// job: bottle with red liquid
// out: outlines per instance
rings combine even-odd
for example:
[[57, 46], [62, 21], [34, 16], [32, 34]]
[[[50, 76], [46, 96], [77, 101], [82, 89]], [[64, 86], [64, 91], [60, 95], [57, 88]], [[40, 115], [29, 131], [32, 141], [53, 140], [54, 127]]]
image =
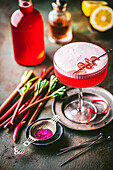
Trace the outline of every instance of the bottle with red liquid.
[[19, 9], [14, 12], [11, 17], [11, 23], [12, 39], [13, 43], [14, 55], [16, 62], [22, 65], [28, 66], [32, 66], [40, 64], [45, 58], [45, 54], [44, 37], [44, 30], [43, 19], [40, 13], [40, 12], [35, 9], [33, 9], [33, 6], [31, 0], [27, 1], [19, 0]]

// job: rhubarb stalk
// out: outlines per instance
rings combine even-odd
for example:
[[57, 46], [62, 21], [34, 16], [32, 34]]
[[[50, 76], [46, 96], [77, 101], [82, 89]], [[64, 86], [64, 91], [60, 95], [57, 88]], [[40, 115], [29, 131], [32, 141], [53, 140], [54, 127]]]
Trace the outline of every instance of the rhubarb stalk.
[[[48, 75], [46, 74], [50, 74], [48, 73], [53, 70], [54, 66], [53, 65], [51, 66], [44, 72], [45, 73], [41, 75], [40, 78], [43, 79]], [[39, 81], [37, 80], [30, 88], [29, 90], [31, 90], [35, 88], [35, 84]]]
[[[56, 86], [56, 85], [58, 81], [58, 80], [53, 74], [50, 79], [48, 92], [47, 93], [45, 96], [46, 97], [53, 91]], [[37, 114], [38, 114], [40, 109], [38, 108], [41, 108], [43, 106], [43, 102], [41, 102], [35, 111], [30, 120], [28, 124], [29, 125], [34, 121], [37, 116]], [[41, 83], [39, 83], [38, 87], [39, 85], [38, 89], [42, 88], [41, 87]]]
[[56, 90], [56, 91], [49, 95], [33, 103], [28, 105], [25, 109], [24, 109], [19, 113], [21, 114], [25, 113], [27, 110], [32, 108], [41, 102], [47, 100], [51, 98], [55, 98], [55, 97], [64, 95], [64, 94], [66, 90], [65, 86], [62, 86], [62, 87]]
[[33, 122], [37, 116], [38, 112], [39, 114], [38, 108], [39, 110], [39, 106], [40, 108], [43, 103], [40, 102], [42, 102], [51, 98], [54, 98], [59, 96], [63, 96], [66, 90], [64, 85], [63, 87], [62, 85], [62, 87], [52, 93], [53, 94], [47, 95], [43, 98], [38, 101], [33, 103], [32, 106], [30, 104], [29, 107], [32, 107], [36, 104], [40, 103], [37, 109], [36, 110], [30, 120], [28, 124], [30, 125], [32, 121]]
[[30, 72], [26, 71], [25, 71], [21, 79], [21, 82], [20, 83], [16, 88], [4, 102], [1, 106], [0, 109], [0, 114], [2, 114], [5, 110], [6, 108], [9, 104], [14, 98], [17, 94], [18, 93], [18, 89], [20, 89], [27, 81], [31, 76], [33, 72], [31, 70]]
[[0, 124], [2, 122], [10, 116], [13, 112], [17, 105], [19, 101], [19, 100], [6, 112], [0, 119]]
[[[40, 79], [42, 79], [53, 69], [53, 65], [47, 69], [42, 75], [41, 77], [40, 75]], [[34, 87], [35, 89], [35, 85], [39, 82], [39, 78], [28, 90], [28, 94]], [[27, 112], [27, 108], [30, 109], [28, 107], [30, 106], [27, 107], [20, 112], [24, 113], [26, 110]], [[33, 100], [34, 102], [35, 97]], [[30, 103], [32, 103], [31, 101]]]
[[30, 87], [32, 83], [29, 81], [23, 86], [25, 87], [22, 87], [22, 88], [18, 90], [21, 96], [19, 100], [18, 104], [15, 110], [11, 120], [10, 123], [13, 125], [14, 120], [22, 103], [24, 99], [26, 94]]
[[30, 104], [34, 102], [37, 97], [43, 90], [44, 89], [48, 86], [49, 82], [45, 79], [43, 80], [40, 78], [39, 77], [37, 84], [35, 84], [34, 95], [30, 103]]
[[[22, 105], [18, 111], [18, 114], [16, 120], [15, 118], [15, 123], [21, 113], [22, 109], [23, 109], [29, 104], [30, 100], [30, 98], [27, 102]], [[4, 124], [4, 128], [9, 128], [11, 124], [10, 121], [12, 118], [12, 116], [11, 116], [8, 122]]]
[[4, 121], [4, 122], [0, 124], [0, 128], [4, 127], [4, 125], [5, 125], [9, 122], [10, 122], [12, 116], [9, 117], [9, 118]]
[[[40, 110], [45, 103], [46, 102], [41, 102], [36, 109], [34, 113], [28, 123], [29, 126], [35, 119], [40, 111]], [[45, 98], [47, 96], [46, 94]]]
[[[30, 113], [30, 109], [29, 109], [25, 116], [23, 118], [17, 126], [15, 127], [13, 136], [13, 140], [16, 141], [19, 130], [23, 124], [24, 122], [25, 124]], [[37, 97], [36, 101], [38, 101], [41, 97], [41, 95]]]
[[29, 115], [29, 110], [27, 113], [17, 126], [15, 127], [13, 135], [13, 140], [16, 141], [17, 140], [17, 136], [20, 128], [26, 121], [25, 121], [28, 115]]
[[[4, 114], [3, 113], [6, 109], [6, 108], [14, 98], [17, 94], [18, 93], [18, 89], [20, 89], [28, 80], [31, 76], [33, 72], [31, 70], [30, 72], [26, 71], [25, 72], [22, 77], [21, 80], [20, 84], [16, 87], [16, 88], [4, 102], [1, 106], [0, 109], [0, 114]], [[42, 79], [54, 68], [53, 65], [51, 66], [45, 71], [43, 73], [40, 78], [42, 78]], [[39, 81], [37, 81], [30, 87], [28, 95], [35, 87], [35, 84]]]

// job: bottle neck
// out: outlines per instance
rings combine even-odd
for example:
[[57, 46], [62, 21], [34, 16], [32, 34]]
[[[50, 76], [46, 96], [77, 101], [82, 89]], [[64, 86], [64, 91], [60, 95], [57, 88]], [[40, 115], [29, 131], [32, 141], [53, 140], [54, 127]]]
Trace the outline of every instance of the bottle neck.
[[64, 5], [56, 3], [53, 2], [52, 4], [53, 10], [60, 11], [66, 11], [66, 8], [67, 4], [62, 4]]
[[25, 14], [28, 14], [32, 12], [33, 10], [33, 8], [31, 0], [27, 1], [19, 0], [19, 7], [21, 12]]

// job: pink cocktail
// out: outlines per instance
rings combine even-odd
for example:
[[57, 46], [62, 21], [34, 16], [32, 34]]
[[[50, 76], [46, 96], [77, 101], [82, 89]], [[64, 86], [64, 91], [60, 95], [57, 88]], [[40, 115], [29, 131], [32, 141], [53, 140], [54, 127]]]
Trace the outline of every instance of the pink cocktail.
[[[72, 43], [65, 45], [59, 49], [57, 51], [54, 56], [54, 68], [55, 74], [59, 80], [60, 81], [64, 84], [68, 86], [74, 87], [79, 89], [78, 99], [74, 101], [74, 106], [76, 106], [75, 110], [71, 109], [70, 109], [72, 106], [72, 102], [67, 105], [66, 110], [69, 106], [69, 113], [67, 114], [66, 112], [66, 117], [73, 121], [81, 123], [85, 123], [87, 121], [88, 115], [88, 107], [93, 108], [91, 109], [96, 110], [95, 106], [91, 103], [85, 100], [83, 100], [82, 92], [82, 88], [85, 88], [94, 86], [102, 82], [106, 76], [107, 75], [108, 65], [108, 56], [105, 51], [105, 50], [98, 46], [94, 44], [85, 42], [74, 42], [76, 43]], [[93, 114], [91, 120], [92, 120], [96, 117]]]

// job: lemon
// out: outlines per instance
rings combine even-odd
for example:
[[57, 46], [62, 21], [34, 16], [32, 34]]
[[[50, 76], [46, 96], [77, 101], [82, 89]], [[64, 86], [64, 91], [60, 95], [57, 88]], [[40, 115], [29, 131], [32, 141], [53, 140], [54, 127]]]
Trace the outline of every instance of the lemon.
[[102, 32], [107, 30], [113, 27], [113, 12], [112, 8], [111, 8], [107, 6], [101, 6], [97, 8], [92, 12], [92, 13], [90, 17], [90, 23], [94, 29], [95, 29]]
[[89, 17], [93, 11], [95, 9], [100, 6], [104, 5], [108, 5], [109, 4], [105, 1], [88, 1], [84, 0], [83, 2], [82, 0], [82, 10], [85, 16]]

